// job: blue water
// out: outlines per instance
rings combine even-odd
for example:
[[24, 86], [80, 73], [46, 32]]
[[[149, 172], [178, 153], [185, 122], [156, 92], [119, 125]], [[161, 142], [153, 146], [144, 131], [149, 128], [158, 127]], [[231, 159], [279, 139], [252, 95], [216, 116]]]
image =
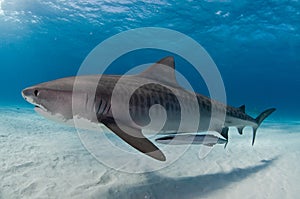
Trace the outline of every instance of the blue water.
[[[0, 56], [1, 76], [0, 80], [1, 102], [8, 104], [25, 104], [20, 94], [22, 88], [42, 82], [76, 74], [83, 60], [94, 47], [104, 40], [116, 34], [129, 29], [149, 26], [169, 28], [183, 33], [193, 38], [203, 46], [215, 61], [221, 73], [225, 85], [228, 103], [235, 106], [246, 104], [247, 110], [257, 113], [269, 107], [275, 107], [279, 110], [271, 117], [279, 119], [298, 119], [300, 108], [300, 77], [300, 2], [296, 0], [290, 1], [280, 0], [276, 1], [266, 0], [238, 0], [234, 1], [226, 0], [219, 1], [211, 0], [202, 1], [192, 0], [187, 1], [167, 0], [106, 0], [101, 1], [65, 0], [0, 0]], [[146, 50], [130, 54], [117, 61], [110, 72], [117, 73], [123, 73], [137, 64], [153, 62], [169, 54], [165, 52]], [[203, 80], [191, 79], [193, 85], [198, 92], [207, 94]], [[176, 56], [177, 66], [181, 71], [186, 63]]]

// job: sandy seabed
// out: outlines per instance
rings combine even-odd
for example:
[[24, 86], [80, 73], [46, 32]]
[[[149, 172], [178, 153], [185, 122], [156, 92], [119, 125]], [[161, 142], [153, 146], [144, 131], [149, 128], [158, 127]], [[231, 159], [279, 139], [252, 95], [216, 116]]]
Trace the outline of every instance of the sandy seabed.
[[224, 199], [241, 198], [267, 198], [276, 199], [289, 198], [294, 199], [299, 197], [300, 187], [300, 122], [295, 121], [287, 122], [264, 122], [258, 133], [255, 145], [251, 146], [251, 134], [250, 130], [241, 136], [233, 129], [230, 134], [230, 141], [225, 151], [222, 145], [214, 147], [207, 157], [203, 159], [198, 158], [199, 146], [192, 146], [183, 156], [170, 166], [154, 172], [141, 174], [130, 174], [111, 169], [98, 162], [83, 146], [74, 128], [61, 125], [47, 120], [38, 115], [32, 110], [27, 108], [3, 107], [0, 110], [0, 198], [105, 198], [167, 198], [220, 198]]

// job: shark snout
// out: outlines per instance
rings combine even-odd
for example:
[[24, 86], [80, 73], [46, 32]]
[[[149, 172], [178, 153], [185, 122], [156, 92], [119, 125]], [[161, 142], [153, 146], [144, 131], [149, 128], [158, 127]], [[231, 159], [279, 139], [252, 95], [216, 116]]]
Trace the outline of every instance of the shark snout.
[[21, 91], [23, 92], [21, 93], [24, 99], [29, 102], [32, 103], [33, 99], [37, 97], [38, 97], [39, 93], [39, 89], [38, 89], [34, 87], [31, 87], [27, 88]]

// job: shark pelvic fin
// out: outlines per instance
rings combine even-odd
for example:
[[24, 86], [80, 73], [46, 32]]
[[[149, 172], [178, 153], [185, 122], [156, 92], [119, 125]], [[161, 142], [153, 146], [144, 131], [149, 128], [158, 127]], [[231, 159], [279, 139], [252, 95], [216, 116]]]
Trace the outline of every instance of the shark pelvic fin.
[[[149, 140], [143, 135], [140, 129], [137, 129], [133, 127], [127, 126], [122, 126], [122, 129], [118, 126], [114, 120], [115, 119], [105, 119], [101, 121], [101, 122], [123, 140], [130, 145], [141, 152], [157, 160], [161, 161], [165, 161], [166, 159], [165, 155], [163, 154], [159, 148], [158, 148]], [[126, 133], [125, 131], [129, 132], [131, 133]]]
[[228, 134], [229, 128], [228, 127], [224, 127], [221, 132], [221, 134], [227, 141], [228, 139]]
[[229, 128], [228, 127], [224, 127], [221, 132], [221, 134], [226, 140], [226, 144], [225, 142], [224, 148], [226, 148], [228, 143], [228, 136]]
[[169, 56], [160, 60], [138, 75], [138, 76], [150, 79], [156, 80], [156, 81], [165, 83], [172, 86], [179, 86], [176, 79], [175, 74], [175, 64], [174, 57], [170, 56]]
[[252, 145], [254, 145], [256, 135], [257, 129], [261, 124], [264, 120], [266, 118], [277, 109], [273, 108], [269, 108], [271, 109], [268, 109], [261, 113], [255, 120], [257, 124], [257, 127], [253, 128], [253, 134]]

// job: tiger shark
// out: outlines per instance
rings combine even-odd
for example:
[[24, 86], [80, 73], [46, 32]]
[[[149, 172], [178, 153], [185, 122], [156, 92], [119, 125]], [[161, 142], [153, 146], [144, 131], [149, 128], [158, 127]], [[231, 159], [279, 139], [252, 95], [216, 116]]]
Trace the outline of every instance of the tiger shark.
[[[215, 144], [227, 144], [229, 127], [236, 127], [241, 135], [245, 126], [249, 126], [253, 128], [253, 133], [252, 146], [254, 143], [257, 129], [261, 124], [265, 118], [275, 111], [275, 108], [271, 108], [264, 111], [257, 117], [253, 118], [245, 113], [245, 106], [237, 107], [232, 107], [216, 101], [198, 93], [192, 92], [185, 89], [178, 84], [175, 75], [175, 65], [174, 58], [170, 56], [160, 60], [141, 73], [134, 75], [89, 75], [85, 76], [69, 77], [43, 83], [27, 88], [22, 91], [22, 95], [24, 99], [35, 106], [35, 111], [49, 119], [74, 125], [74, 118], [82, 118], [87, 122], [79, 128], [87, 128], [95, 124], [98, 125], [103, 124], [115, 134], [127, 143], [139, 151], [159, 161], [165, 161], [166, 157], [160, 149], [144, 135], [144, 131], [159, 133], [164, 136], [156, 139], [156, 143], [165, 144], [203, 144], [207, 146], [212, 146]], [[206, 134], [190, 134], [195, 133], [195, 129], [188, 129], [189, 123], [182, 129], [178, 130], [183, 110], [179, 98], [182, 98], [187, 108], [186, 113], [187, 118], [195, 118], [193, 111], [198, 111], [200, 115], [196, 130], [196, 133], [205, 132], [211, 130], [220, 133], [219, 137], [214, 135]], [[163, 126], [159, 128], [148, 125], [151, 121], [149, 114], [152, 114], [152, 118], [159, 118], [162, 112], [168, 117]], [[157, 104], [164, 108], [165, 111], [151, 111], [151, 107]], [[122, 78], [122, 82], [120, 92], [114, 95], [114, 90], [117, 84]], [[129, 101], [123, 100], [124, 96], [134, 89]], [[213, 112], [217, 113], [221, 112], [225, 113], [224, 120], [218, 118], [218, 114], [212, 114]], [[131, 118], [130, 119], [124, 117], [127, 108]], [[216, 121], [212, 128], [210, 125], [211, 120]], [[96, 90], [91, 89], [96, 83]], [[192, 101], [196, 98], [196, 106]], [[78, 88], [74, 89], [75, 81]], [[144, 82], [150, 82], [145, 85]]]

